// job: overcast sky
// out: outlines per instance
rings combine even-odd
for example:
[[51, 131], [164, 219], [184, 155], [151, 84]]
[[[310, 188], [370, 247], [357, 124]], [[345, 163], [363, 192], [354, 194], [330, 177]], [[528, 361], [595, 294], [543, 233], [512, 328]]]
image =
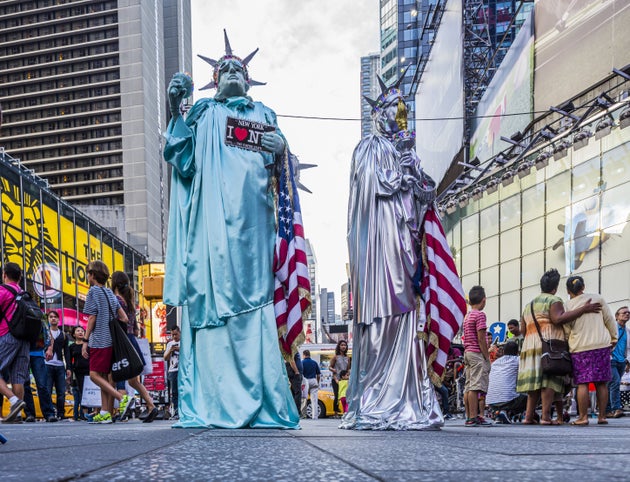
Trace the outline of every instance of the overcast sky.
[[[349, 169], [352, 151], [360, 139], [360, 122], [285, 118], [281, 115], [353, 118], [360, 118], [360, 57], [379, 50], [379, 18], [378, 1], [360, 2], [344, 0], [250, 0], [210, 1], [192, 0], [193, 78], [197, 89], [211, 80], [212, 67], [196, 57], [198, 53], [216, 60], [224, 54], [223, 29], [227, 30], [234, 54], [243, 58], [259, 46], [260, 50], [249, 65], [250, 76], [268, 85], [250, 88], [249, 93], [253, 99], [263, 102], [277, 113], [279, 125], [288, 140], [291, 150], [303, 163], [316, 164], [320, 167], [304, 171], [300, 179], [314, 194], [300, 192], [305, 233], [313, 245], [318, 262], [319, 286], [335, 292], [336, 312], [340, 314], [340, 285], [347, 281], [346, 269], [347, 255], [346, 235]], [[195, 99], [214, 96], [215, 90], [195, 91]]]

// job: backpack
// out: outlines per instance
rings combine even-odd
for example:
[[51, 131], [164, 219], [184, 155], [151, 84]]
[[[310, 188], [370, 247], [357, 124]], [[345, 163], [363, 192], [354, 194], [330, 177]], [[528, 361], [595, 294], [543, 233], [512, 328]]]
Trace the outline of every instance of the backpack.
[[[42, 329], [42, 320], [43, 314], [39, 306], [32, 298], [29, 293], [24, 291], [18, 292], [9, 285], [4, 284], [1, 286], [14, 295], [14, 299], [16, 304], [16, 309], [11, 319], [7, 319], [10, 333], [17, 339], [33, 342], [39, 337]], [[5, 318], [5, 314], [8, 309], [8, 306], [2, 314], [2, 318]]]

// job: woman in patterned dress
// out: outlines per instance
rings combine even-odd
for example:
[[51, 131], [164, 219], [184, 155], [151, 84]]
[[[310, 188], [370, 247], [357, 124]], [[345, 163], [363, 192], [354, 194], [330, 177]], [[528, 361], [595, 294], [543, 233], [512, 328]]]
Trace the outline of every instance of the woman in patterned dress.
[[539, 399], [542, 398], [542, 413], [540, 423], [544, 425], [554, 425], [560, 423], [551, 419], [551, 407], [556, 393], [562, 394], [563, 388], [563, 377], [546, 375], [542, 373], [541, 365], [542, 345], [532, 314], [532, 308], [544, 339], [559, 339], [564, 340], [565, 336], [562, 325], [573, 320], [586, 313], [592, 313], [601, 311], [601, 304], [588, 302], [573, 311], [565, 311], [562, 299], [556, 295], [560, 279], [560, 273], [555, 269], [549, 269], [540, 279], [541, 293], [524, 307], [521, 319], [521, 331], [525, 336], [521, 352], [517, 385], [517, 392], [526, 393], [528, 397], [524, 424], [535, 424], [534, 415]]
[[607, 424], [606, 415], [606, 407], [608, 403], [608, 383], [611, 379], [611, 348], [617, 341], [617, 324], [608, 305], [599, 294], [584, 294], [585, 284], [583, 278], [579, 276], [570, 276], [567, 281], [566, 286], [570, 299], [567, 304], [567, 308], [577, 308], [587, 300], [596, 301], [602, 305], [602, 312], [583, 316], [567, 324], [563, 327], [569, 343], [573, 367], [573, 382], [577, 387], [577, 402], [579, 417], [571, 424], [580, 426], [588, 425], [589, 383], [595, 383], [598, 411], [598, 424]]

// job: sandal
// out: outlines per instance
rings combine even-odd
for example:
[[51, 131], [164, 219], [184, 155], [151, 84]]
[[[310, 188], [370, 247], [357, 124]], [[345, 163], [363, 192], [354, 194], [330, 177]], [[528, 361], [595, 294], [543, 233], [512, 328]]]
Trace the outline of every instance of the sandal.
[[570, 425], [575, 426], [587, 426], [589, 425], [589, 421], [587, 419], [585, 422], [581, 422], [576, 420], [571, 422], [570, 421]]
[[560, 424], [557, 421], [553, 420], [541, 420], [540, 423], [540, 425], [544, 425], [548, 426], [555, 425], [553, 426], [558, 425]]
[[597, 424], [600, 425], [607, 425], [608, 423], [608, 421], [604, 419], [605, 420], [598, 420]]
[[526, 425], [534, 425], [538, 424], [538, 422], [534, 420], [523, 420], [521, 423], [521, 424]]

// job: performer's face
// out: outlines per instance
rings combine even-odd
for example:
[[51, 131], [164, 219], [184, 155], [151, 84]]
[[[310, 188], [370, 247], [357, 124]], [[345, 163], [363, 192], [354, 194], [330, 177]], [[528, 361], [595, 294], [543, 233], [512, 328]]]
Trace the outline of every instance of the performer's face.
[[247, 90], [247, 84], [245, 79], [245, 75], [243, 67], [241, 63], [235, 60], [226, 60], [221, 66], [219, 72], [218, 91], [225, 97], [244, 96]]
[[378, 115], [378, 123], [379, 131], [384, 134], [393, 134], [398, 132], [401, 130], [396, 120], [396, 115], [398, 111], [398, 98], [394, 98], [388, 101], [381, 109]]

